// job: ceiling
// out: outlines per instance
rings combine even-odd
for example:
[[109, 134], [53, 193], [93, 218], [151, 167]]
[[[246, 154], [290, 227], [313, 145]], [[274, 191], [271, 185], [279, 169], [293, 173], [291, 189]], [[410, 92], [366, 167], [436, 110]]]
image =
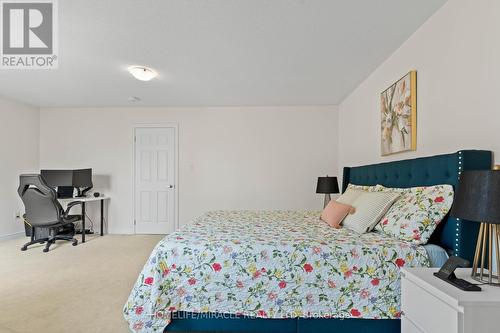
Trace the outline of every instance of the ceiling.
[[[142, 100], [133, 104], [145, 106], [314, 105], [338, 104], [441, 6], [447, 0], [209, 0], [59, 0], [59, 70], [0, 70], [0, 95], [41, 107], [131, 106], [130, 97], [137, 96]], [[134, 80], [126, 70], [129, 65], [147, 65], [160, 72], [159, 78], [149, 82]]]

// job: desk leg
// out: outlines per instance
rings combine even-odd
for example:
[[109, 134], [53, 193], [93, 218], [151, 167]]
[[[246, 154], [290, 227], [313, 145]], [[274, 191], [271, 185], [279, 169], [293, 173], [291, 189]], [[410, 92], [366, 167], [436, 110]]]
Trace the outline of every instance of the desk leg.
[[104, 231], [103, 233], [104, 223], [104, 200], [101, 200], [100, 212], [101, 216], [100, 234], [102, 237], [104, 233]]
[[81, 207], [82, 213], [82, 243], [85, 243], [85, 235], [86, 231], [85, 226], [86, 215], [85, 202], [82, 202], [82, 209]]

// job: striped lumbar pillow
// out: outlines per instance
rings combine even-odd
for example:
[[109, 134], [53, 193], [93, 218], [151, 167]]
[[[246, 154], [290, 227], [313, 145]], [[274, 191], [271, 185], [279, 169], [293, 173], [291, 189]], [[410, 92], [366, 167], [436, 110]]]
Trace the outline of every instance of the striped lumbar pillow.
[[345, 227], [360, 233], [370, 232], [378, 223], [392, 205], [399, 197], [401, 193], [389, 192], [362, 192], [351, 204], [355, 209], [355, 213], [349, 215], [344, 219], [343, 224]]

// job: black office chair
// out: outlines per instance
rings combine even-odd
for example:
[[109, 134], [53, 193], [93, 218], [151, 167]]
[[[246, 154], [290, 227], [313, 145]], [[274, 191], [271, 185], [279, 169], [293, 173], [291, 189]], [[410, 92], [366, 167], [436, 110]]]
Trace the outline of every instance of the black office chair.
[[[70, 203], [65, 212], [57, 199], [57, 195], [54, 189], [47, 185], [39, 174], [24, 174], [20, 176], [20, 183], [18, 192], [25, 206], [25, 213], [23, 217], [25, 221], [31, 228], [31, 241], [25, 244], [21, 249], [23, 251], [27, 250], [27, 246], [38, 243], [47, 243], [42, 252], [48, 252], [51, 245], [57, 240], [61, 240], [72, 241], [72, 245], [75, 246], [79, 243], [74, 237], [74, 227], [73, 223], [81, 219], [81, 215], [69, 215], [70, 209], [75, 206], [82, 203], [78, 201]], [[35, 228], [43, 228], [48, 229], [48, 237], [45, 237], [36, 239], [35, 233]], [[72, 231], [70, 234], [60, 234], [64, 229]]]

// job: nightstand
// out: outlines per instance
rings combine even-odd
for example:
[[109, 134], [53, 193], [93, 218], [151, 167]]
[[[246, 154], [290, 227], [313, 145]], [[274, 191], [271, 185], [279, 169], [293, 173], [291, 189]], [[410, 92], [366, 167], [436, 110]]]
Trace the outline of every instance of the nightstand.
[[[481, 285], [482, 291], [476, 292], [465, 292], [432, 275], [439, 270], [435, 268], [409, 268], [402, 270], [401, 281], [401, 307], [402, 311], [401, 320], [402, 333], [465, 333], [498, 332], [500, 328], [500, 287]], [[471, 268], [455, 270], [456, 276], [474, 283], [479, 283], [470, 278]]]

